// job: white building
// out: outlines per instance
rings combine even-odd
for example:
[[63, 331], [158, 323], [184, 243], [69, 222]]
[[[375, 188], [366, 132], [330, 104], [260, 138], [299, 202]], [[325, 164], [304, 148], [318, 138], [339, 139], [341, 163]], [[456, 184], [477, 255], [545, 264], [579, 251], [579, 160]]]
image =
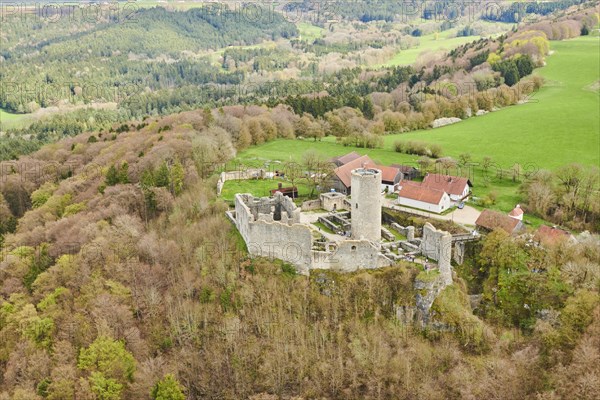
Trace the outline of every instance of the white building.
[[449, 195], [445, 191], [430, 188], [415, 182], [403, 181], [399, 190], [397, 203], [402, 206], [405, 206], [439, 214], [452, 207], [452, 201]]
[[446, 192], [450, 197], [450, 199], [454, 202], [466, 201], [468, 196], [470, 193], [471, 182], [466, 178], [447, 175], [435, 174], [427, 174], [422, 182], [422, 186], [437, 190]]

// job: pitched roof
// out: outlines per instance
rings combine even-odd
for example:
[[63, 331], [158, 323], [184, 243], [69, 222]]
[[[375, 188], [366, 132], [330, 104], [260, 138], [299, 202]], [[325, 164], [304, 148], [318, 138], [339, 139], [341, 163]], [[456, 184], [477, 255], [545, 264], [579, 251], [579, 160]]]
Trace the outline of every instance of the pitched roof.
[[346, 187], [351, 187], [351, 171], [358, 168], [365, 167], [369, 167], [374, 168], [375, 164], [366, 154], [341, 166], [334, 169], [335, 174], [342, 182]]
[[418, 171], [416, 167], [406, 165], [398, 164], [391, 164], [392, 167], [398, 168], [401, 172], [406, 173], [412, 172], [414, 171]]
[[498, 228], [502, 229], [508, 233], [512, 234], [521, 222], [502, 213], [485, 208], [475, 222], [477, 226], [479, 226], [491, 230]]
[[466, 185], [472, 186], [470, 182], [467, 178], [451, 176], [447, 175], [435, 174], [429, 174], [425, 176], [423, 181], [423, 185], [437, 190], [442, 190], [452, 195], [461, 195], [464, 191]]
[[508, 215], [513, 217], [517, 217], [523, 215], [524, 213], [520, 206], [521, 205], [517, 205]]
[[539, 239], [550, 241], [555, 241], [563, 239], [567, 239], [572, 235], [567, 231], [563, 230], [559, 228], [547, 226], [548, 225], [541, 225], [536, 232], [535, 236]]
[[381, 170], [382, 174], [382, 181], [394, 182], [395, 178], [399, 174], [400, 170], [398, 168], [391, 166], [375, 165], [375, 168]]
[[337, 161], [342, 165], [344, 165], [361, 157], [359, 154], [353, 151], [345, 155], [339, 156], [332, 159], [333, 162]]
[[[374, 168], [380, 170], [382, 174], [382, 181], [389, 182], [393, 182], [400, 171], [398, 168], [392, 166], [376, 165], [367, 155], [361, 156], [353, 152], [341, 157], [348, 157], [353, 154], [357, 155], [358, 157], [334, 169], [334, 172], [347, 188], [351, 186], [351, 171], [355, 169], [363, 167]], [[341, 158], [337, 159], [341, 161]]]
[[444, 191], [434, 189], [427, 187], [415, 182], [405, 181], [402, 186], [398, 192], [398, 196], [404, 198], [415, 200], [431, 204], [439, 205], [445, 193]]

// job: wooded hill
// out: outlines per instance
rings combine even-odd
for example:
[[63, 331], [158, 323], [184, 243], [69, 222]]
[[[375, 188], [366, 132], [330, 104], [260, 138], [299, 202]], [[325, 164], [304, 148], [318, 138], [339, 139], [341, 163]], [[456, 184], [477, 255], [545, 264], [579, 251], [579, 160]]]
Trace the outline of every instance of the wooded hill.
[[[5, 174], [0, 181], [0, 221], [13, 221], [2, 228], [4, 241], [0, 274], [0, 400], [61, 399], [241, 399], [382, 399], [456, 399], [475, 398], [519, 399], [598, 398], [600, 373], [599, 238], [589, 235], [575, 244], [563, 242], [538, 248], [495, 232], [469, 253], [467, 264], [456, 269], [456, 284], [448, 288], [434, 305], [434, 319], [446, 329], [421, 331], [399, 317], [399, 307], [412, 307], [414, 299], [412, 282], [418, 270], [406, 263], [382, 270], [345, 275], [324, 272], [310, 277], [297, 276], [291, 266], [275, 261], [247, 258], [243, 243], [224, 214], [227, 205], [215, 195], [216, 177], [206, 174], [206, 166], [230, 159], [235, 152], [234, 139], [225, 128], [250, 119], [255, 127], [280, 127], [262, 132], [285, 132], [285, 122], [277, 119], [284, 110], [271, 111], [258, 107], [234, 107], [216, 111], [196, 111], [145, 121], [133, 130], [83, 134], [52, 144], [2, 170]], [[481, 305], [474, 315], [467, 299], [468, 293], [484, 293]]]

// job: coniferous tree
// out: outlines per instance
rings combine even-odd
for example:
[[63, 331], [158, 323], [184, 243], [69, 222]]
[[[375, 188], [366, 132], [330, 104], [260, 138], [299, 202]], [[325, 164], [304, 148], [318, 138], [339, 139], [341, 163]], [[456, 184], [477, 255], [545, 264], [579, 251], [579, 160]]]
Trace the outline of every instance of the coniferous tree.
[[169, 169], [166, 162], [163, 162], [158, 169], [154, 177], [154, 182], [156, 187], [169, 187], [170, 180], [170, 176]]
[[108, 170], [106, 175], [105, 182], [107, 186], [111, 186], [115, 185], [120, 182], [119, 181], [119, 174], [116, 167], [113, 165], [111, 165]]

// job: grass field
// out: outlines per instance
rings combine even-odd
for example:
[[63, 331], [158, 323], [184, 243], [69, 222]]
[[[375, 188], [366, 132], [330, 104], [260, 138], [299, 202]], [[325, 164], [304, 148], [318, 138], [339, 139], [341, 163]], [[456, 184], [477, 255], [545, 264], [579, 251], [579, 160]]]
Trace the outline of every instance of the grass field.
[[[286, 181], [278, 179], [261, 179], [259, 180], [231, 180], [225, 182], [221, 195], [222, 198], [227, 201], [233, 201], [236, 193], [250, 193], [255, 196], [258, 197], [270, 196], [270, 190], [277, 189], [279, 181], [283, 184], [283, 187], [291, 187], [290, 183]], [[299, 182], [294, 184], [298, 189], [298, 199], [304, 199], [310, 194], [310, 189], [306, 184]]]
[[[329, 137], [320, 142], [305, 140], [279, 140], [253, 147], [239, 154], [237, 160], [254, 166], [262, 166], [270, 160], [299, 161], [307, 150], [314, 149], [325, 157], [331, 157], [355, 151], [361, 154], [367, 154], [375, 161], [386, 165], [397, 163], [415, 165], [418, 157], [394, 152], [392, 146], [395, 140], [420, 140], [438, 143], [443, 147], [444, 154], [457, 158], [461, 153], [469, 152], [476, 163], [486, 156], [490, 156], [499, 168], [506, 170], [518, 163], [527, 168], [553, 169], [561, 165], [577, 162], [590, 166], [600, 164], [600, 114], [599, 93], [592, 85], [599, 80], [598, 38], [584, 38], [551, 43], [551, 48], [555, 53], [547, 58], [548, 65], [536, 71], [547, 80], [546, 85], [533, 98], [531, 103], [515, 106], [439, 129], [384, 136], [385, 144], [383, 149], [366, 149], [341, 146]], [[474, 184], [473, 193], [481, 198], [494, 191], [498, 200], [492, 208], [508, 211], [521, 200], [517, 190], [522, 182], [506, 175], [500, 177], [491, 170], [487, 172], [476, 166], [468, 175]]]
[[1, 109], [0, 110], [0, 130], [4, 130], [12, 128], [18, 128], [27, 125], [31, 119], [30, 115], [26, 114], [17, 114], [9, 113]]
[[[386, 67], [402, 65], [409, 65], [414, 63], [422, 53], [428, 52], [449, 51], [462, 45], [479, 39], [483, 37], [494, 37], [499, 35], [499, 33], [491, 33], [487, 34], [462, 37], [456, 37], [457, 28], [418, 37], [419, 46], [405, 50], [399, 51], [396, 55], [386, 62], [374, 67]], [[513, 25], [509, 23], [490, 22], [481, 20], [476, 23], [487, 32], [505, 32], [511, 29]], [[418, 26], [418, 25], [429, 21], [417, 18], [409, 23]]]
[[480, 36], [448, 37], [456, 32], [453, 30], [439, 33], [438, 32], [436, 40], [436, 34], [432, 34], [419, 37], [419, 46], [417, 47], [399, 51], [395, 56], [386, 62], [374, 67], [386, 67], [404, 65], [409, 65], [414, 63], [423, 52], [435, 52], [443, 50], [449, 51], [463, 44], [471, 42], [480, 39]]
[[544, 87], [532, 97], [529, 103], [515, 106], [438, 129], [385, 136], [385, 142], [388, 147], [397, 139], [417, 139], [440, 144], [446, 154], [455, 157], [464, 152], [470, 152], [475, 160], [490, 156], [505, 169], [517, 163], [534, 165], [539, 168], [552, 169], [568, 163], [577, 162], [586, 165], [600, 165], [600, 111], [599, 90], [593, 90], [593, 84], [600, 80], [600, 60], [598, 55], [599, 37], [583, 37], [566, 41], [553, 41], [550, 48], [555, 52], [547, 58], [547, 65], [535, 72], [547, 79]]
[[304, 22], [300, 22], [296, 24], [300, 34], [302, 40], [306, 41], [311, 42], [318, 38], [321, 38], [323, 33], [324, 29], [320, 27]]

